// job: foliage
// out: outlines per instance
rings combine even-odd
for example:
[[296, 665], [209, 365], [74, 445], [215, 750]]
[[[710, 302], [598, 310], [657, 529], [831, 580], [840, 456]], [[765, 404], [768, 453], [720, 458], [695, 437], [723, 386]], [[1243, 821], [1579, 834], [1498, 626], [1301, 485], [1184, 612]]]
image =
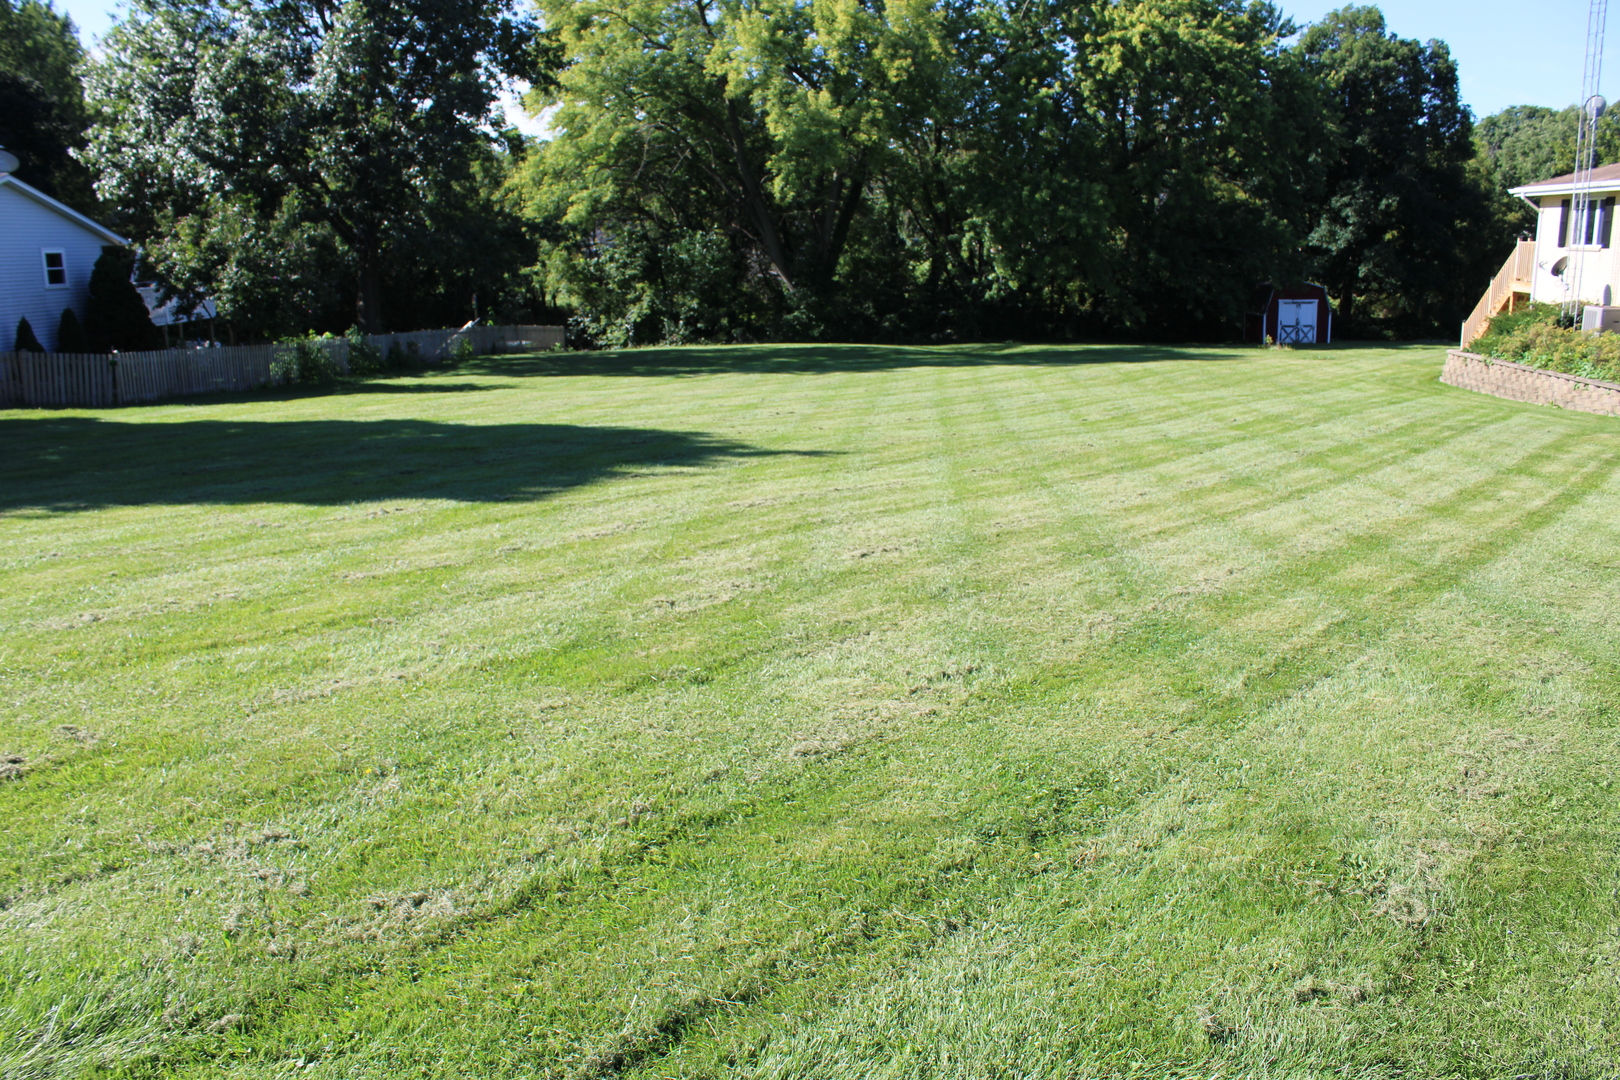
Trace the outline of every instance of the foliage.
[[1508, 360], [1551, 371], [1610, 381], [1620, 381], [1620, 333], [1585, 333], [1577, 327], [1567, 327], [1560, 324], [1561, 309], [1557, 305], [1536, 304], [1520, 312], [1493, 317], [1488, 332], [1470, 345], [1470, 351], [1498, 359]]
[[64, 309], [60, 316], [58, 330], [58, 351], [65, 353], [90, 353], [98, 351], [84, 328], [75, 311], [70, 307]]
[[470, 338], [464, 337], [457, 337], [452, 340], [448, 352], [448, 363], [452, 365], [460, 365], [471, 361], [477, 357], [477, 350]]
[[1328, 164], [1325, 200], [1306, 244], [1319, 279], [1335, 298], [1338, 317], [1348, 334], [1377, 328], [1409, 335], [1459, 321], [1476, 299], [1479, 284], [1489, 279], [1512, 232], [1492, 227], [1492, 198], [1479, 173], [1467, 167], [1474, 154], [1470, 114], [1458, 97], [1456, 66], [1443, 42], [1400, 39], [1388, 32], [1378, 8], [1346, 6], [1308, 28], [1297, 46], [1304, 64], [1326, 92], [1325, 156]]
[[65, 13], [58, 13], [49, 2], [0, 0], [0, 144], [20, 158], [17, 178], [81, 211], [92, 214], [98, 210], [90, 171], [71, 155], [85, 145], [84, 134], [89, 118], [79, 72], [85, 56], [74, 25]]
[[1225, 335], [1238, 322], [1254, 282], [1270, 277], [1295, 277], [1302, 268], [1292, 252], [1322, 178], [1311, 144], [1298, 136], [1319, 112], [1315, 91], [1305, 80], [1298, 55], [1279, 46], [1294, 28], [1270, 5], [1188, 0], [1087, 3], [1055, 0], [1016, 8], [985, 7], [983, 36], [968, 41], [987, 55], [974, 73], [993, 89], [974, 104], [970, 147], [984, 174], [973, 179], [987, 222], [997, 291], [1014, 291], [1039, 300], [1042, 309], [1085, 317], [1104, 326], [1164, 334]]
[[402, 372], [420, 368], [423, 364], [420, 348], [414, 340], [403, 345], [398, 340], [390, 342], [384, 360], [384, 366], [386, 370]]
[[[477, 245], [480, 238], [461, 227], [478, 215], [479, 166], [495, 154], [486, 133], [502, 73], [527, 70], [528, 29], [490, 0], [367, 0], [230, 3], [139, 0], [105, 43], [106, 55], [91, 68], [91, 96], [106, 118], [94, 134], [88, 156], [99, 170], [101, 191], [133, 214], [131, 230], [151, 247], [151, 258], [174, 290], [191, 299], [214, 292], [227, 315], [257, 329], [328, 322], [340, 297], [350, 298], [363, 330], [380, 331], [385, 315], [384, 285], [392, 271], [458, 239]], [[269, 298], [258, 311], [255, 295]]]
[[540, 7], [564, 64], [531, 105], [551, 108], [555, 136], [527, 159], [514, 182], [531, 217], [546, 229], [539, 269], [551, 300], [575, 310], [578, 336], [604, 344], [767, 338], [973, 336], [988, 332], [1232, 335], [1253, 282], [1336, 270], [1335, 290], [1371, 316], [1409, 330], [1448, 322], [1473, 285], [1474, 262], [1496, 255], [1491, 235], [1473, 236], [1492, 208], [1472, 172], [1468, 120], [1445, 49], [1392, 39], [1373, 9], [1345, 9], [1286, 48], [1294, 27], [1271, 5], [1222, 0], [1050, 0], [1013, 6], [975, 0], [939, 5], [842, 0], [687, 0], [604, 9], [581, 0], [545, 0]]
[[[1506, 192], [1512, 188], [1572, 173], [1575, 162], [1575, 148], [1579, 110], [1574, 105], [1561, 110], [1532, 106], [1514, 106], [1476, 122], [1475, 128], [1476, 164], [1496, 197], [1495, 214], [1504, 227], [1497, 230], [1531, 236], [1535, 229], [1536, 211]], [[1597, 124], [1596, 150], [1599, 163], [1620, 162], [1620, 128], [1616, 124], [1616, 113], [1610, 111]]]
[[335, 339], [328, 335], [311, 335], [306, 337], [288, 338], [276, 344], [271, 365], [272, 380], [278, 384], [320, 385], [332, 382], [341, 376], [342, 372], [334, 357], [331, 346]]
[[348, 368], [351, 375], [358, 377], [364, 377], [384, 371], [384, 360], [382, 350], [364, 335], [358, 327], [351, 327], [346, 334]]
[[23, 316], [16, 327], [13, 350], [17, 352], [46, 353], [45, 349], [38, 339], [27, 318]]
[[133, 283], [136, 261], [135, 253], [125, 247], [105, 246], [93, 267], [88, 286], [84, 324], [85, 333], [94, 351], [136, 351], [162, 347], [162, 334], [152, 322], [146, 304]]
[[[1575, 105], [1558, 110], [1534, 106], [1514, 106], [1478, 121], [1475, 126], [1475, 140], [1480, 156], [1487, 160], [1495, 182], [1505, 189], [1545, 180], [1571, 173], [1574, 168], [1579, 109]], [[1596, 151], [1599, 163], [1620, 162], [1620, 124], [1615, 111], [1609, 111], [1597, 123]]]

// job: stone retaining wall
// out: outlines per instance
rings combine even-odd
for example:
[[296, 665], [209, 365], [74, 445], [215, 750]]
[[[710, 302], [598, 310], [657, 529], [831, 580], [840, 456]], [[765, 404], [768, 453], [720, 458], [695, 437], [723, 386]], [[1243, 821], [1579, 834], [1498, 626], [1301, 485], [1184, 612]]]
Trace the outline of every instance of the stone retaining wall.
[[1538, 369], [1514, 362], [1494, 360], [1458, 349], [1448, 351], [1441, 379], [1443, 383], [1508, 399], [1538, 404], [1551, 404], [1568, 409], [1620, 417], [1620, 384]]

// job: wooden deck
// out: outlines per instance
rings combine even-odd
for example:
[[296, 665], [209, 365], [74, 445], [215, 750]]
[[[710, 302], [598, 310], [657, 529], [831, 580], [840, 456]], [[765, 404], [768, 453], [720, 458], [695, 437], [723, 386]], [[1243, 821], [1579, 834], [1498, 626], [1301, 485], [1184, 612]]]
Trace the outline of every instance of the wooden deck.
[[1460, 345], [1464, 348], [1485, 333], [1493, 316], [1510, 311], [1529, 301], [1535, 264], [1535, 241], [1521, 240], [1492, 281], [1489, 288], [1463, 325]]

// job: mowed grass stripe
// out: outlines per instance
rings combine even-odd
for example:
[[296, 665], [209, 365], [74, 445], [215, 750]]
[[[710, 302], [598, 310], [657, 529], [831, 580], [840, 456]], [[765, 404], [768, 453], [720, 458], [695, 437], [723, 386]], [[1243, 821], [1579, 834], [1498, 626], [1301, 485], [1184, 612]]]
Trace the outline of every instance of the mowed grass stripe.
[[[726, 372], [712, 357], [767, 369], [771, 350], [703, 351], [699, 375], [455, 375], [479, 387], [433, 398], [435, 423], [489, 427], [420, 488], [472, 496], [256, 506], [334, 557], [303, 581], [240, 552], [276, 530], [165, 504], [6, 519], [20, 546], [127, 516], [124, 536], [190, 568], [161, 582], [182, 604], [152, 604], [157, 564], [143, 564], [121, 631], [183, 627], [97, 667], [111, 619], [66, 629], [116, 551], [86, 559], [77, 591], [37, 593], [28, 638], [1, 646], [0, 672], [30, 713], [0, 731], [39, 763], [0, 796], [30, 819], [4, 879], [10, 981], [0, 1024], [25, 1038], [0, 1044], [19, 1074], [75, 1074], [108, 1055], [132, 1070], [276, 1075], [299, 1059], [330, 1075], [988, 1075], [1245, 1074], [1468, 1075], [1603, 1063], [1614, 993], [1601, 981], [1612, 900], [1602, 875], [1547, 876], [1600, 859], [1615, 822], [1598, 784], [1614, 753], [1599, 727], [1617, 684], [1595, 619], [1589, 643], [1485, 629], [1564, 621], [1569, 561], [1613, 585], [1581, 548], [1613, 487], [1613, 435], [1602, 420], [1503, 405], [1433, 385], [1434, 354], [1374, 352], [1119, 364], [1067, 362], [1119, 351], [968, 352], [785, 351], [794, 373]], [[462, 476], [552, 453], [526, 424], [599, 425], [737, 442], [742, 453], [670, 464], [597, 439], [562, 488]], [[1514, 920], [1579, 949], [1525, 954], [1500, 927]], [[76, 701], [52, 693], [50, 650], [71, 639]], [[359, 398], [372, 418], [410, 419], [422, 399], [398, 395]], [[257, 608], [196, 601], [228, 581], [276, 599]], [[252, 630], [257, 656], [207, 664], [233, 626]], [[334, 589], [330, 577], [390, 568], [403, 548], [410, 571]], [[52, 733], [70, 715], [107, 722], [95, 742]], [[17, 559], [1, 572], [44, 583], [57, 560]], [[307, 398], [285, 414], [301, 423], [335, 404]], [[1502, 1029], [1508, 1001], [1536, 1041]], [[327, 501], [319, 471], [292, 489]], [[1241, 435], [1207, 421], [1246, 416]], [[1513, 672], [1477, 667], [1484, 650]]]

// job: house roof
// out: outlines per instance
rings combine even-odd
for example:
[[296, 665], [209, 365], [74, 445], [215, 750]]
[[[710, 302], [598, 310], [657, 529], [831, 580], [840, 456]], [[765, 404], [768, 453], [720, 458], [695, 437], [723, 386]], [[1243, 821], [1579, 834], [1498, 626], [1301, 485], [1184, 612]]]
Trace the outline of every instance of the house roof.
[[[1534, 183], [1509, 189], [1511, 194], [1527, 198], [1574, 193], [1576, 189], [1574, 172]], [[1586, 190], [1620, 190], [1620, 163], [1598, 166], [1591, 171], [1589, 182], [1584, 186]]]
[[129, 241], [84, 215], [79, 213], [19, 180], [9, 173], [0, 173], [0, 186], [11, 188], [72, 222], [104, 239], [108, 243], [122, 246], [127, 245]]

